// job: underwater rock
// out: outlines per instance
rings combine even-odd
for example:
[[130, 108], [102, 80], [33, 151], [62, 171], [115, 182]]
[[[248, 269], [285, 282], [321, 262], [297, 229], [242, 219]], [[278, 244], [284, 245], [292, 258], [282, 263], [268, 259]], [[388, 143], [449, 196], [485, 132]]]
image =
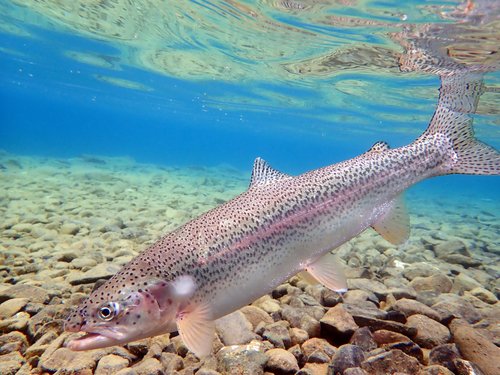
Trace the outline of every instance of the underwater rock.
[[83, 273], [70, 274], [67, 278], [68, 282], [72, 285], [76, 285], [93, 283], [100, 279], [109, 279], [120, 270], [120, 266], [113, 263], [102, 263]]
[[439, 322], [441, 316], [435, 311], [431, 308], [422, 303], [415, 300], [403, 298], [404, 299], [397, 300], [391, 309], [404, 313], [406, 317], [417, 314], [424, 315]]
[[251, 324], [254, 330], [261, 322], [269, 324], [274, 322], [270, 315], [266, 311], [256, 306], [251, 305], [245, 306], [239, 310], [244, 314], [246, 318]]
[[349, 290], [344, 294], [342, 299], [345, 304], [353, 304], [351, 305], [361, 304], [367, 301], [369, 301], [377, 304], [379, 303], [379, 299], [377, 298], [373, 292], [366, 291], [364, 290], [357, 289], [353, 290]]
[[415, 336], [416, 332], [416, 328], [405, 326], [404, 324], [397, 322], [379, 319], [369, 317], [360, 315], [358, 316], [353, 316], [355, 321], [358, 326], [362, 327], [367, 326], [373, 331], [382, 330], [386, 330], [395, 332], [400, 333], [406, 336], [411, 337]]
[[419, 262], [406, 265], [403, 271], [403, 276], [410, 281], [417, 277], [428, 277], [437, 274], [441, 272], [438, 267], [433, 266], [433, 265], [426, 262]]
[[[354, 367], [346, 369], [343, 373], [343, 375], [368, 375], [366, 371], [359, 367]], [[330, 372], [326, 375], [335, 375], [337, 374], [330, 373]]]
[[328, 371], [331, 374], [343, 373], [346, 369], [354, 367], [359, 367], [364, 360], [365, 359], [365, 355], [362, 349], [355, 345], [347, 344], [339, 347], [332, 359], [331, 363], [329, 364]]
[[450, 254], [457, 254], [465, 256], [470, 258], [471, 255], [466, 246], [464, 242], [460, 240], [453, 240], [444, 242], [437, 243], [434, 247], [433, 245], [433, 250], [437, 257], [440, 258]]
[[298, 328], [293, 327], [289, 329], [289, 332], [292, 346], [297, 345], [301, 345], [301, 344], [309, 339], [309, 335], [308, 334], [305, 330]]
[[325, 339], [317, 338], [312, 338], [302, 343], [301, 348], [305, 358], [305, 361], [311, 363], [324, 363], [329, 362], [331, 358], [336, 352], [336, 348], [332, 345], [328, 343]]
[[278, 348], [274, 349], [270, 349], [265, 353], [268, 358], [265, 365], [265, 369], [270, 371], [275, 372], [286, 374], [292, 374], [299, 370], [298, 362], [294, 355], [283, 349]]
[[344, 309], [343, 304], [338, 304], [327, 311], [320, 321], [322, 331], [334, 338], [342, 340], [347, 340], [351, 337], [355, 330], [359, 328], [355, 322], [352, 316]]
[[422, 367], [418, 361], [418, 360], [411, 356], [406, 355], [400, 350], [390, 350], [392, 351], [382, 353], [374, 356], [368, 357], [361, 365], [362, 368], [371, 375], [385, 375], [395, 373], [403, 373], [407, 375], [416, 375]]
[[399, 342], [382, 345], [382, 349], [390, 350], [397, 349], [402, 351], [402, 352], [415, 358], [421, 363], [425, 362], [424, 361], [424, 353], [420, 346], [410, 340], [405, 342]]
[[132, 368], [136, 373], [138, 375], [160, 375], [164, 374], [163, 366], [162, 365], [158, 359], [154, 358], [146, 358], [137, 364], [132, 367]]
[[260, 334], [264, 340], [268, 341], [275, 346], [273, 347], [288, 349], [291, 345], [291, 340], [288, 328], [290, 323], [282, 320], [277, 322], [265, 325], [262, 322], [258, 329], [257, 327], [256, 333]]
[[0, 374], [5, 375], [15, 375], [18, 371], [23, 365], [26, 361], [25, 360], [20, 353], [16, 351], [17, 352], [12, 352], [4, 355], [0, 355]]
[[253, 331], [252, 324], [248, 321], [243, 313], [239, 310], [218, 319], [215, 323], [217, 333], [224, 345], [239, 345], [248, 343], [258, 337]]
[[13, 331], [6, 334], [0, 336], [0, 355], [7, 354], [13, 352], [17, 352], [24, 353], [28, 345], [28, 341], [26, 337], [23, 333], [17, 331]]
[[375, 341], [372, 333], [368, 327], [361, 327], [355, 331], [351, 338], [349, 343], [357, 346], [361, 348], [362, 350], [367, 352], [377, 348], [377, 344]]
[[410, 286], [414, 288], [417, 292], [428, 291], [433, 291], [441, 293], [448, 293], [452, 288], [452, 282], [446, 275], [442, 274], [436, 274], [426, 277], [416, 277], [410, 282]]
[[347, 279], [347, 284], [349, 290], [359, 289], [374, 293], [379, 299], [383, 299], [387, 296], [388, 292], [387, 287], [382, 283], [375, 280], [362, 278], [358, 278], [354, 279]]
[[464, 321], [459, 319], [455, 319], [451, 322], [450, 327], [456, 346], [465, 359], [475, 363], [485, 375], [495, 375], [500, 374], [500, 349], [476, 330], [470, 326]]
[[127, 368], [129, 364], [128, 360], [122, 357], [113, 354], [109, 354], [101, 358], [98, 363], [96, 369], [94, 373], [96, 375], [113, 375], [118, 371], [122, 369]]
[[425, 348], [431, 348], [435, 346], [447, 343], [451, 337], [450, 333], [447, 327], [432, 319], [424, 315], [416, 314], [408, 317], [406, 325], [409, 327], [415, 328], [417, 332], [413, 339], [416, 343]]
[[15, 314], [25, 307], [29, 300], [28, 298], [12, 298], [0, 304], [0, 319], [4, 319], [12, 317]]
[[491, 292], [481, 287], [477, 287], [471, 290], [470, 291], [471, 295], [475, 296], [476, 297], [482, 301], [489, 304], [496, 304], [498, 301], [497, 297]]
[[430, 365], [432, 366], [427, 366], [420, 370], [417, 375], [453, 375], [455, 374], [445, 367], [438, 365]]
[[381, 329], [374, 332], [373, 333], [373, 338], [374, 340], [377, 344], [379, 346], [390, 343], [411, 341], [408, 337], [402, 334], [395, 332], [383, 329]]
[[438, 365], [442, 366], [455, 373], [457, 370], [454, 362], [456, 358], [460, 358], [460, 354], [455, 344], [444, 344], [435, 347], [430, 351], [429, 356], [429, 364], [434, 365]]
[[258, 375], [264, 373], [264, 366], [269, 358], [264, 353], [264, 347], [262, 343], [255, 341], [247, 345], [237, 345], [222, 348], [216, 355], [218, 362], [217, 372], [218, 371], [224, 374], [228, 373], [243, 374], [254, 374]]
[[362, 316], [365, 317], [369, 317], [379, 319], [385, 319], [387, 316], [387, 312], [380, 309], [373, 303], [369, 301], [363, 301], [365, 302], [353, 303], [343, 303], [343, 308], [350, 314], [354, 317]]
[[3, 302], [9, 299], [20, 298], [28, 298], [30, 302], [39, 303], [47, 303], [50, 297], [49, 293], [42, 288], [35, 286], [24, 284], [17, 284], [0, 292], [0, 302]]
[[431, 306], [440, 316], [440, 321], [445, 324], [455, 318], [461, 318], [472, 324], [478, 322], [482, 318], [480, 313], [475, 308], [472, 304], [459, 296], [454, 294], [442, 294], [438, 302]]

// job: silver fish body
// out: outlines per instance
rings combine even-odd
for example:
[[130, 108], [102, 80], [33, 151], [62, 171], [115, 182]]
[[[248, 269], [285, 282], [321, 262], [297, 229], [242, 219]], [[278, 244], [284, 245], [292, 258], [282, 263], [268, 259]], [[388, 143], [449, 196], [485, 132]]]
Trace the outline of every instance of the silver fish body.
[[200, 357], [209, 353], [213, 336], [213, 321], [255, 300], [292, 276], [304, 270], [331, 289], [342, 291], [346, 289], [346, 283], [330, 251], [371, 226], [392, 243], [403, 243], [409, 235], [409, 222], [400, 197], [402, 192], [410, 186], [426, 178], [451, 173], [500, 174], [500, 158], [497, 151], [475, 140], [472, 134], [471, 121], [466, 114], [456, 112], [445, 106], [439, 106], [425, 134], [408, 146], [392, 149], [382, 142], [376, 143], [368, 152], [352, 159], [294, 177], [286, 175], [271, 168], [261, 159], [256, 160], [249, 189], [237, 197], [189, 222], [162, 238], [142, 253], [91, 295], [66, 321], [67, 331], [85, 331], [87, 335], [68, 343], [71, 349], [82, 350], [124, 343], [137, 339], [178, 330], [187, 346]]

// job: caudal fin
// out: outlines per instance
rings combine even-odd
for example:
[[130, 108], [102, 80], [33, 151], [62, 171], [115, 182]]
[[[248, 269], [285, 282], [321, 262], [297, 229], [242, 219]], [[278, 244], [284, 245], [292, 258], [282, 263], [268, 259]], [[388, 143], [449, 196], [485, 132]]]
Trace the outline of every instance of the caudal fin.
[[461, 73], [453, 75], [441, 77], [441, 85], [438, 105], [426, 132], [418, 139], [422, 139], [439, 134], [444, 135], [449, 141], [456, 156], [456, 160], [446, 173], [485, 175], [500, 175], [500, 153], [496, 150], [475, 138], [472, 123], [472, 118], [468, 115], [475, 112], [479, 98], [483, 91], [482, 75], [475, 73]]

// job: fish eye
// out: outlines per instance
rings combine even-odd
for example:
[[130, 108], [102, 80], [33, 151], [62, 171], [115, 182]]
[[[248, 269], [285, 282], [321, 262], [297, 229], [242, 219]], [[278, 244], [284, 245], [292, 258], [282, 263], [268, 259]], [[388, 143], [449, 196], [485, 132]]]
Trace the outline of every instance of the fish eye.
[[99, 308], [98, 313], [99, 318], [105, 321], [109, 321], [114, 318], [117, 314], [118, 313], [118, 309], [115, 303], [107, 303], [105, 304]]

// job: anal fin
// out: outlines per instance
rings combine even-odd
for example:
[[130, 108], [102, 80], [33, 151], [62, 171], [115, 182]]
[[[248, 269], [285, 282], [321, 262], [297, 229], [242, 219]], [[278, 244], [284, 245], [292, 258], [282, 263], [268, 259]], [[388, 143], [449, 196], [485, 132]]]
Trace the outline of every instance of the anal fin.
[[317, 280], [331, 290], [339, 292], [347, 292], [347, 283], [338, 257], [329, 252], [306, 267], [306, 271], [310, 274]]
[[399, 245], [405, 242], [409, 238], [410, 230], [409, 217], [402, 197], [400, 196], [389, 203], [385, 211], [377, 221], [371, 226], [385, 239], [395, 245]]
[[197, 357], [202, 358], [211, 354], [215, 331], [215, 324], [212, 318], [211, 309], [208, 303], [189, 304], [187, 307], [178, 313], [176, 322], [179, 333], [184, 343]]

